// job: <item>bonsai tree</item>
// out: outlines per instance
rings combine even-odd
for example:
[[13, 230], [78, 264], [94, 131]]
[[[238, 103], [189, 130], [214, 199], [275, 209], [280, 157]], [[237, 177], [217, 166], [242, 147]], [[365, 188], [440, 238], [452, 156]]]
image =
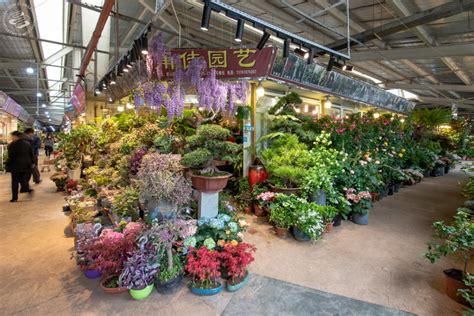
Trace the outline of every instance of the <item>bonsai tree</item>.
[[280, 98], [279, 98], [278, 102], [269, 110], [269, 114], [274, 115], [295, 115], [296, 113], [294, 109], [293, 110], [293, 105], [298, 105], [302, 103], [302, 101], [298, 94], [294, 92], [292, 92]]
[[471, 215], [462, 211], [458, 211], [454, 218], [454, 222], [450, 225], [445, 223], [444, 221], [439, 221], [432, 224], [435, 230], [433, 237], [440, 240], [440, 242], [430, 242], [428, 245], [428, 250], [425, 254], [425, 256], [432, 264], [442, 256], [454, 255], [457, 259], [463, 263], [463, 276], [466, 276], [468, 263], [474, 258], [474, 224], [471, 219]]
[[185, 220], [181, 218], [177, 218], [172, 220], [165, 220], [160, 222], [156, 221], [153, 223], [149, 230], [144, 233], [141, 237], [141, 248], [155, 249], [156, 253], [165, 253], [165, 255], [162, 262], [166, 264], [160, 271], [160, 280], [166, 279], [169, 280], [178, 276], [182, 269], [180, 258], [173, 254], [173, 246], [180, 240], [184, 240], [195, 235], [197, 230], [196, 220]]
[[198, 128], [196, 135], [190, 136], [186, 138], [187, 145], [186, 148], [187, 153], [183, 157], [181, 161], [182, 165], [186, 167], [201, 169], [200, 174], [212, 176], [216, 175], [219, 171], [216, 166], [214, 160], [221, 160], [233, 163], [238, 160], [238, 155], [241, 149], [241, 145], [228, 141], [231, 134], [229, 130], [218, 125], [209, 124], [207, 125], [203, 125]]
[[293, 188], [298, 187], [302, 184], [312, 159], [306, 145], [299, 142], [297, 136], [281, 133], [276, 139], [272, 141], [268, 149], [266, 149], [261, 152], [261, 156], [265, 166], [269, 172], [271, 181], [276, 185], [288, 188]]

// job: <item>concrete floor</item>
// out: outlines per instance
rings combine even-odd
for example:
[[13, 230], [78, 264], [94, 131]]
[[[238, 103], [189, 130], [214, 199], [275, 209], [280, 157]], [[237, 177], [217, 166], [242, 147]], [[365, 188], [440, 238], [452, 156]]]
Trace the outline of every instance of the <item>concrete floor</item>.
[[[458, 183], [466, 177], [458, 171], [444, 177], [430, 178], [415, 186], [403, 188], [401, 192], [376, 204], [371, 213], [369, 226], [359, 226], [346, 222], [322, 240], [313, 244], [277, 239], [269, 225], [259, 218], [251, 217], [252, 225], [245, 240], [256, 244], [258, 249], [252, 272], [263, 278], [267, 277], [314, 289], [422, 315], [459, 315], [462, 310], [460, 305], [452, 301], [445, 295], [442, 270], [456, 265], [445, 258], [434, 266], [422, 257], [431, 234], [431, 224], [434, 220], [450, 218], [463, 199], [459, 194]], [[174, 296], [164, 296], [154, 292], [146, 302], [137, 302], [130, 299], [127, 294], [112, 296], [104, 294], [98, 286], [97, 281], [85, 279], [70, 258], [74, 240], [66, 237], [64, 231], [69, 221], [60, 210], [64, 203], [63, 194], [55, 192], [54, 184], [48, 179], [50, 173], [45, 173], [41, 184], [33, 186], [35, 192], [34, 196], [21, 195], [19, 203], [10, 204], [9, 174], [0, 174], [0, 275], [2, 279], [0, 286], [0, 315], [90, 315], [123, 314], [201, 315], [230, 314], [228, 305], [238, 298], [229, 293], [209, 298], [195, 297], [184, 287]], [[337, 310], [332, 310], [314, 314], [337, 314]], [[280, 310], [272, 314], [282, 314]]]

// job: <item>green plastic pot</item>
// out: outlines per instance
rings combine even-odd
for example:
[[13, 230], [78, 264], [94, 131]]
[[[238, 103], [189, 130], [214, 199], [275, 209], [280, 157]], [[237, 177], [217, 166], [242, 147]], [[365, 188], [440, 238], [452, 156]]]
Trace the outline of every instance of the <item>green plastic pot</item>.
[[150, 295], [153, 290], [154, 286], [154, 284], [152, 284], [140, 290], [130, 289], [129, 292], [132, 298], [133, 298], [136, 300], [141, 300], [145, 299]]

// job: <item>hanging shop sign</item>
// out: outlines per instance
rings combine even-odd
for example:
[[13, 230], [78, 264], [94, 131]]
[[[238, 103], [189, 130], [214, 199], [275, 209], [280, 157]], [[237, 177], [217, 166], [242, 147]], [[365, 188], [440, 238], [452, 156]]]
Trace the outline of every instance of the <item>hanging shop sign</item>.
[[306, 60], [294, 55], [285, 58], [281, 55], [278, 55], [274, 62], [270, 77], [279, 80], [290, 82], [303, 87], [321, 91], [347, 98], [355, 101], [364, 103], [389, 110], [399, 112], [409, 112], [414, 109], [414, 104], [385, 90], [373, 85], [352, 78], [335, 71], [331, 71], [327, 72], [325, 67], [315, 63], [311, 64], [307, 64]]
[[85, 93], [84, 89], [81, 84], [77, 84], [74, 89], [70, 100], [68, 104], [65, 108], [65, 115], [71, 120], [75, 119], [77, 117], [83, 112], [85, 111], [86, 102]]
[[244, 78], [252, 78], [265, 77], [269, 75], [273, 63], [275, 59], [275, 49], [271, 47], [267, 47], [260, 50], [253, 48], [246, 48], [230, 49], [226, 48], [204, 49], [185, 49], [171, 50], [170, 54], [163, 57], [162, 68], [164, 77], [170, 78], [176, 66], [174, 56], [178, 55], [182, 68], [187, 69], [190, 61], [195, 58], [201, 57], [205, 59], [207, 63], [208, 70], [215, 69], [217, 78], [221, 79]]
[[19, 119], [19, 120], [29, 124], [33, 124], [35, 121], [34, 117], [31, 116], [22, 106], [17, 103], [5, 93], [2, 91], [0, 91], [0, 109], [5, 112]]

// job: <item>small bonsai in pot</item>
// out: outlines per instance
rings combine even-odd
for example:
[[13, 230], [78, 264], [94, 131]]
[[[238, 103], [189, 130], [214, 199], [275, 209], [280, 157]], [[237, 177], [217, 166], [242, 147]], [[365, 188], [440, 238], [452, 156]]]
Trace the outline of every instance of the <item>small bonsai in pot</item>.
[[187, 179], [183, 176], [183, 168], [180, 162], [182, 158], [178, 155], [168, 154], [149, 153], [143, 157], [141, 165], [138, 174], [138, 189], [141, 195], [141, 200], [145, 201], [149, 212], [148, 216], [148, 220], [152, 220], [159, 217], [174, 217], [177, 211], [177, 207], [184, 205], [190, 201], [192, 190], [191, 186]]
[[236, 245], [226, 242], [220, 255], [223, 270], [227, 272], [228, 277], [227, 288], [230, 292], [236, 291], [244, 286], [247, 282], [249, 277], [248, 268], [249, 266], [254, 260], [252, 253], [256, 251], [255, 246], [247, 243], [240, 243]]
[[451, 255], [455, 256], [458, 261], [462, 262], [463, 266], [463, 270], [455, 269], [444, 270], [447, 282], [447, 293], [449, 297], [461, 303], [466, 304], [466, 301], [458, 295], [458, 290], [464, 288], [463, 280], [466, 276], [468, 263], [474, 258], [474, 224], [471, 218], [471, 215], [462, 211], [458, 211], [454, 217], [454, 221], [450, 224], [440, 221], [434, 222], [433, 226], [435, 230], [433, 237], [439, 240], [438, 242], [429, 242], [428, 249], [424, 256], [434, 264], [439, 258]]
[[218, 281], [221, 275], [220, 268], [220, 255], [217, 250], [209, 249], [205, 246], [201, 246], [199, 249], [189, 248], [189, 253], [187, 257], [188, 261], [186, 267], [186, 269], [192, 279], [191, 291], [198, 295], [212, 295], [220, 293], [222, 290], [222, 284]]
[[232, 136], [229, 130], [218, 125], [210, 124], [199, 126], [196, 135], [190, 136], [186, 138], [187, 145], [186, 151], [181, 162], [183, 166], [194, 169], [200, 169], [191, 176], [194, 187], [199, 191], [204, 192], [217, 192], [223, 189], [226, 185], [227, 181], [231, 174], [217, 170], [216, 160], [225, 161], [231, 163], [238, 161], [239, 159], [238, 155], [242, 148], [242, 146], [227, 140]]
[[270, 214], [269, 220], [275, 225], [277, 236], [281, 238], [286, 238], [288, 234], [288, 230], [294, 223], [294, 217], [290, 208], [291, 204], [291, 199], [295, 198], [295, 195], [286, 195], [281, 193], [276, 195], [274, 201], [269, 204]]
[[139, 300], [147, 298], [151, 293], [153, 289], [155, 276], [159, 269], [159, 261], [156, 253], [146, 251], [146, 250], [141, 249], [131, 253], [124, 263], [123, 269], [119, 277], [119, 282], [120, 286], [127, 288], [130, 294], [134, 299]]

